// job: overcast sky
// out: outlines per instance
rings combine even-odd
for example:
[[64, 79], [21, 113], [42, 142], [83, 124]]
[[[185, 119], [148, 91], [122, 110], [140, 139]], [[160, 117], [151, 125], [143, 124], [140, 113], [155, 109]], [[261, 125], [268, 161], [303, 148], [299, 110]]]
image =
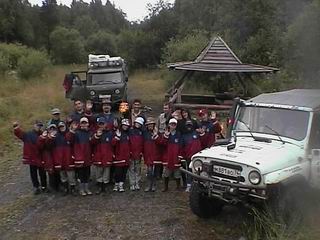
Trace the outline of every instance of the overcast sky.
[[[123, 12], [127, 13], [127, 18], [129, 21], [142, 20], [147, 14], [147, 10], [146, 6], [148, 2], [153, 4], [157, 2], [159, 0], [110, 0], [118, 7], [116, 8], [121, 8]], [[69, 6], [72, 1], [73, 0], [57, 0], [58, 5], [59, 4], [61, 3]], [[35, 4], [42, 5], [42, 0], [29, 0], [30, 4]], [[167, 2], [172, 2], [173, 4], [174, 0], [167, 0]], [[84, 2], [91, 2], [91, 0], [84, 0]], [[105, 1], [107, 0], [103, 0], [103, 3], [107, 2]]]

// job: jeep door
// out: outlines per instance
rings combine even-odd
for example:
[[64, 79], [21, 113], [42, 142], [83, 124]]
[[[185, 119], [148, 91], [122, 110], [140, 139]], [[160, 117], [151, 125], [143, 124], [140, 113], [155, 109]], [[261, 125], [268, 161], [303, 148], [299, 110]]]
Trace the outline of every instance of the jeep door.
[[311, 165], [311, 171], [310, 169], [311, 175], [311, 185], [315, 188], [320, 189], [320, 112], [319, 112], [314, 113], [311, 129], [311, 133], [309, 141], [308, 151], [310, 155], [311, 162], [310, 167]]

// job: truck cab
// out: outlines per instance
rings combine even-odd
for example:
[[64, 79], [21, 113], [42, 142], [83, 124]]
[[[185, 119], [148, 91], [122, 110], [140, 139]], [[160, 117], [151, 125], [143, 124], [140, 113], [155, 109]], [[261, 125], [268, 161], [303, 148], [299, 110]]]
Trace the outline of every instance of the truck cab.
[[229, 204], [233, 205], [258, 206], [267, 204], [277, 212], [289, 215], [296, 210], [303, 199], [303, 192], [309, 189], [318, 191], [320, 187], [320, 90], [310, 89], [297, 89], [283, 92], [262, 94], [247, 101], [238, 101], [234, 111], [233, 122], [231, 126], [229, 139], [219, 143], [194, 155], [190, 164], [191, 172], [182, 170], [193, 177], [193, 184], [190, 196], [190, 207], [195, 214], [201, 217], [213, 216], [221, 211], [223, 206]]
[[88, 68], [86, 71], [71, 72], [71, 74], [67, 74], [65, 78], [64, 84], [66, 91], [66, 97], [72, 100], [77, 99], [90, 100], [94, 103], [100, 103], [102, 99], [109, 98], [114, 105], [127, 100], [127, 93], [128, 71], [126, 63], [121, 57], [111, 57], [108, 55], [89, 55]]

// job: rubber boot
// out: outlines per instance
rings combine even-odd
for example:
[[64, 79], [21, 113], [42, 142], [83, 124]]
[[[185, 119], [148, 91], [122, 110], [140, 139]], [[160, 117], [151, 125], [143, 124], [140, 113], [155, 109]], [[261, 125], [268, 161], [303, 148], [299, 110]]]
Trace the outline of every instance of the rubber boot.
[[187, 179], [186, 174], [182, 173], [181, 176], [184, 189], [185, 188], [187, 187]]
[[87, 194], [84, 189], [84, 183], [80, 183], [79, 186], [79, 194], [82, 196], [86, 196]]
[[99, 182], [97, 184], [97, 189], [95, 193], [98, 195], [102, 192], [102, 187], [103, 183]]
[[176, 190], [180, 190], [180, 178], [178, 179], [176, 179]]
[[84, 189], [87, 195], [92, 195], [92, 193], [89, 188], [89, 183], [85, 183], [84, 185]]
[[70, 185], [70, 191], [71, 195], [76, 196], [76, 192], [75, 185]]
[[164, 179], [164, 187], [162, 191], [163, 192], [167, 192], [168, 191], [169, 179], [170, 178], [166, 177]]

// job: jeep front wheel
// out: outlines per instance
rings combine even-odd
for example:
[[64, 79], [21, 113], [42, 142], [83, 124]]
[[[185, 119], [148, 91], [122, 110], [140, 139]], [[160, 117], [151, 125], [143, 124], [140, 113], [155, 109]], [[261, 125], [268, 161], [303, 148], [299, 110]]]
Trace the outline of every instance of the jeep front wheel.
[[201, 218], [210, 218], [210, 217], [218, 215], [222, 210], [224, 204], [220, 201], [216, 199], [211, 199], [207, 196], [205, 194], [201, 189], [200, 185], [199, 184], [194, 182], [192, 186], [189, 198], [189, 202], [190, 206], [191, 209], [194, 214]]

